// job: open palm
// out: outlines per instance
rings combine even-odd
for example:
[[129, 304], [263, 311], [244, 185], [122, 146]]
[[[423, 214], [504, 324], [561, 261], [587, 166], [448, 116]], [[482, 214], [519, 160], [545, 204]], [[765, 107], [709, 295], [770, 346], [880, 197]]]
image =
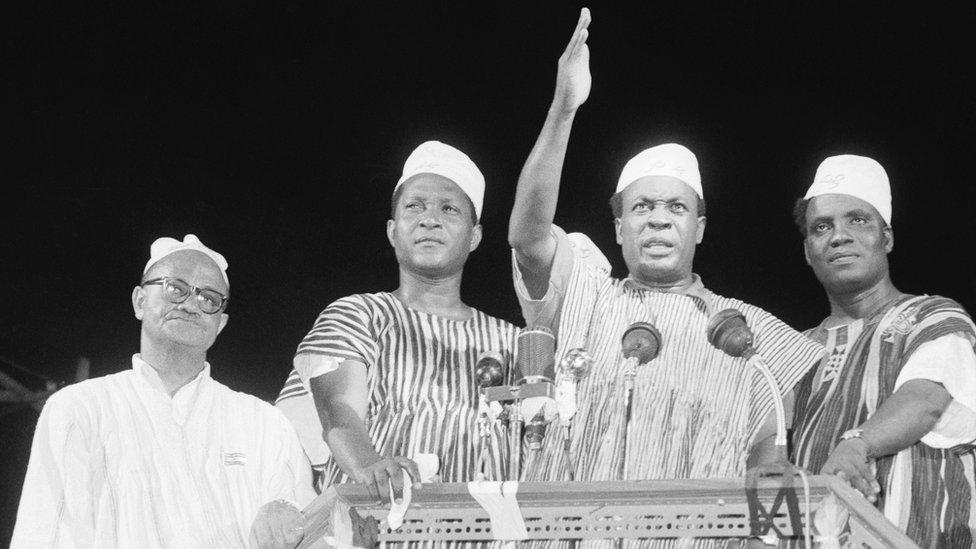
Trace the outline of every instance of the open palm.
[[592, 80], [589, 68], [589, 50], [586, 42], [588, 37], [588, 27], [591, 20], [590, 13], [587, 8], [583, 8], [573, 34], [558, 62], [557, 78], [554, 105], [558, 108], [568, 111], [573, 111], [585, 102], [590, 92]]

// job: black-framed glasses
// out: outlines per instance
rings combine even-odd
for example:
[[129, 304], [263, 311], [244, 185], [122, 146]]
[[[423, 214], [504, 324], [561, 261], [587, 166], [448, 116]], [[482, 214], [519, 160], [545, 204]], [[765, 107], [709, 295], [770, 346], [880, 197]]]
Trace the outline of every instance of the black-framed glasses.
[[198, 306], [202, 312], [209, 314], [215, 314], [221, 311], [226, 307], [229, 297], [215, 290], [195, 287], [180, 278], [170, 277], [162, 277], [144, 281], [139, 286], [153, 285], [158, 284], [162, 285], [163, 295], [166, 300], [176, 304], [183, 303], [191, 294], [195, 295]]

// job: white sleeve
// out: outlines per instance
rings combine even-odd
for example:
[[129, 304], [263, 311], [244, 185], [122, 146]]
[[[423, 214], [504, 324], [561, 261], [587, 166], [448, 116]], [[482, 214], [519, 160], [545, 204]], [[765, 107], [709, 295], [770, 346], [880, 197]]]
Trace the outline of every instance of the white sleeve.
[[976, 355], [970, 342], [965, 338], [956, 334], [948, 334], [919, 346], [903, 367], [895, 383], [895, 391], [908, 381], [915, 379], [925, 379], [941, 384], [948, 392], [953, 399], [931, 431], [922, 437], [921, 441], [932, 448], [948, 448], [961, 444], [972, 443], [976, 438]]
[[583, 233], [568, 233], [553, 223], [550, 233], [557, 243], [550, 271], [548, 286], [544, 296], [538, 299], [532, 298], [526, 285], [514, 250], [512, 250], [512, 268], [515, 291], [527, 326], [546, 326], [555, 333], [559, 323], [562, 305], [568, 291], [568, 287], [577, 263], [592, 267], [606, 277], [610, 276], [611, 264], [593, 242]]
[[73, 402], [66, 394], [56, 393], [49, 398], [42, 411], [36, 427], [11, 544], [11, 548], [74, 547], [94, 547], [95, 513], [91, 483], [91, 470], [84, 423], [76, 420]]
[[289, 421], [278, 410], [274, 410], [275, 414], [279, 416], [275, 419], [273, 436], [270, 442], [277, 451], [275, 458], [270, 464], [273, 468], [266, 494], [264, 503], [277, 499], [284, 499], [294, 504], [300, 509], [306, 507], [315, 497], [312, 479], [312, 467], [300, 443], [297, 435]]
[[304, 387], [307, 391], [311, 392], [309, 384], [310, 380], [321, 375], [337, 370], [341, 362], [344, 360], [336, 357], [314, 354], [299, 354], [294, 357], [293, 361], [293, 365], [299, 376]]

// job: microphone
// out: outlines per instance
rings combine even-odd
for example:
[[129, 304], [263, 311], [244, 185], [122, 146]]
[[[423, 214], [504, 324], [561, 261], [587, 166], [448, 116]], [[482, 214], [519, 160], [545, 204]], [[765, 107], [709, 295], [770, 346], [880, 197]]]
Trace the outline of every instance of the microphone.
[[577, 383], [589, 374], [593, 364], [593, 357], [584, 348], [575, 348], [566, 352], [557, 367], [555, 398], [563, 437], [564, 466], [570, 481], [574, 480], [575, 472], [575, 467], [571, 452], [571, 435], [570, 431], [573, 417], [577, 410]]
[[662, 339], [659, 330], [653, 325], [647, 322], [635, 322], [626, 329], [621, 339], [621, 351], [626, 360], [624, 367], [625, 393], [625, 401], [629, 411], [630, 399], [633, 389], [633, 380], [636, 374], [636, 368], [651, 361], [659, 354]]
[[479, 403], [478, 420], [480, 448], [477, 471], [487, 479], [492, 476], [490, 445], [492, 430], [491, 426], [502, 412], [502, 406], [497, 402], [488, 402], [486, 396], [486, 388], [500, 386], [504, 380], [503, 356], [497, 351], [485, 351], [480, 354], [476, 363], [474, 371], [478, 392]]
[[744, 316], [739, 310], [730, 308], [715, 313], [708, 321], [706, 332], [708, 341], [716, 348], [731, 356], [745, 358], [747, 362], [759, 371], [763, 376], [771, 392], [777, 419], [777, 433], [775, 441], [776, 446], [781, 447], [781, 455], [785, 458], [786, 442], [785, 411], [782, 396], [775, 378], [766, 363], [753, 346], [753, 336]]
[[623, 480], [626, 460], [626, 443], [629, 424], [632, 413], [632, 396], [637, 367], [647, 363], [656, 358], [660, 351], [662, 338], [660, 332], [654, 325], [647, 322], [635, 322], [626, 329], [621, 338], [621, 351], [626, 360], [623, 367], [624, 383], [624, 404], [625, 410], [623, 432], [620, 442], [620, 460], [618, 470], [618, 477]]
[[503, 359], [502, 355], [496, 351], [485, 351], [480, 354], [475, 367], [475, 378], [478, 389], [482, 389], [501, 385], [504, 379], [504, 369], [502, 365]]
[[627, 328], [624, 333], [621, 340], [622, 352], [625, 358], [636, 358], [638, 365], [643, 365], [657, 357], [659, 353], [661, 345], [661, 335], [658, 329], [652, 324], [645, 322], [636, 322]]
[[522, 329], [517, 339], [518, 355], [516, 363], [517, 385], [546, 381], [551, 382], [554, 375], [555, 357], [555, 338], [550, 330], [542, 326]]
[[752, 346], [753, 340], [753, 335], [747, 324], [743, 315], [739, 310], [729, 308], [718, 312], [709, 319], [707, 326], [707, 339], [713, 346], [731, 356], [750, 359], [757, 353]]
[[578, 382], [587, 376], [592, 367], [593, 359], [589, 353], [583, 348], [575, 348], [568, 351], [560, 361], [557, 370], [556, 390], [555, 397], [561, 423], [568, 425], [576, 410], [576, 386]]
[[[541, 325], [521, 330], [517, 340], [518, 354], [516, 365], [516, 385], [523, 386], [539, 384], [542, 391], [539, 396], [529, 396], [521, 400], [518, 407], [519, 417], [530, 419], [525, 426], [524, 439], [530, 449], [536, 451], [541, 450], [547, 426], [555, 417], [557, 413], [556, 401], [551, 396], [552, 392], [555, 364], [555, 337], [549, 329]], [[525, 391], [530, 394], [536, 391]]]

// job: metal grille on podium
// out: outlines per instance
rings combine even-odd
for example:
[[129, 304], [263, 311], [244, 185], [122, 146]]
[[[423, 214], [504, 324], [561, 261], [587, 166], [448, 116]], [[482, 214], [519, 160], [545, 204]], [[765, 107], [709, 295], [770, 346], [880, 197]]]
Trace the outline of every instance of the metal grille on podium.
[[[734, 538], [750, 536], [755, 516], [750, 516], [749, 498], [743, 479], [705, 479], [695, 480], [568, 482], [524, 482], [519, 484], [517, 498], [529, 539], [585, 539], [719, 537]], [[335, 486], [319, 498], [331, 497], [380, 522], [379, 540], [383, 541], [440, 540], [494, 540], [489, 516], [469, 493], [467, 483], [433, 483], [413, 492], [412, 500], [401, 527], [393, 532], [383, 524], [388, 509], [371, 501], [363, 488], [353, 484]], [[812, 517], [826, 496], [832, 493], [849, 514], [843, 539], [852, 547], [867, 548], [917, 547], [858, 493], [835, 477], [809, 476], [810, 513]], [[785, 536], [794, 535], [792, 524], [803, 524], [806, 504], [802, 486], [797, 487], [800, 517], [796, 523], [788, 515], [787, 506], [777, 509], [775, 501], [780, 489], [778, 482], [762, 480], [752, 495], [762, 508], [770, 510], [768, 517], [777, 531]], [[313, 540], [307, 538], [304, 547], [314, 547]], [[306, 526], [306, 533], [315, 529]]]

